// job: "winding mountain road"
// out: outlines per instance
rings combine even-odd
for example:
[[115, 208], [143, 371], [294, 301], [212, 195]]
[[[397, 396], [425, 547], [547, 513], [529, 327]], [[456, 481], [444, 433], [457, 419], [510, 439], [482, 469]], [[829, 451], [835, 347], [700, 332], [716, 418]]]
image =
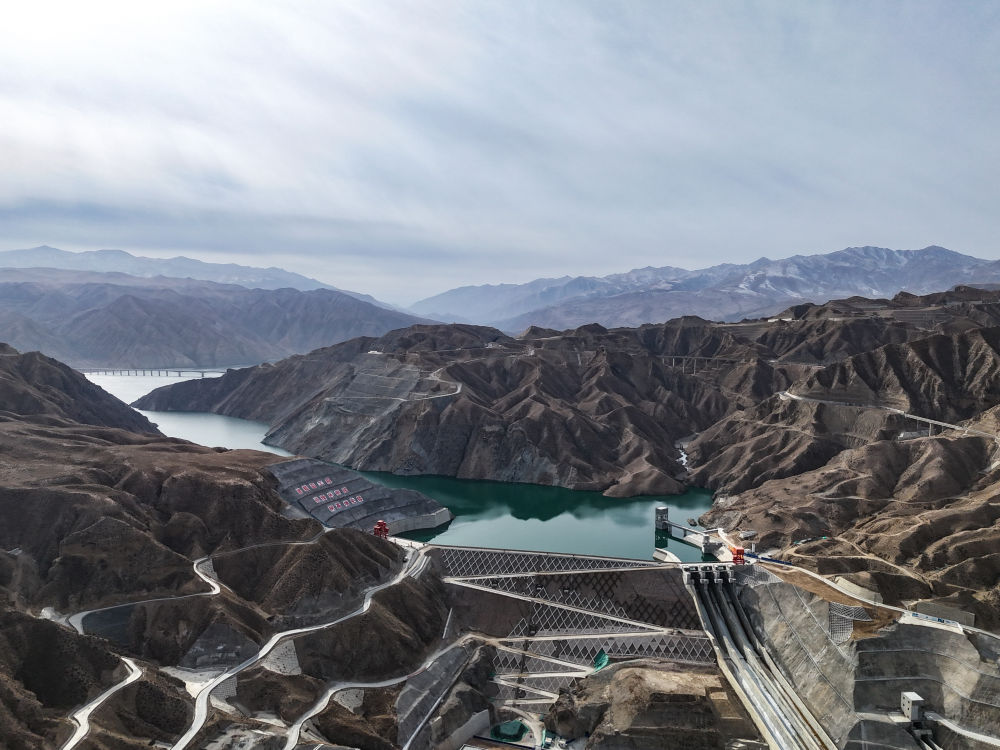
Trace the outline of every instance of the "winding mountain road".
[[[377, 682], [338, 682], [330, 684], [317, 701], [293, 723], [289, 729], [283, 750], [292, 750], [300, 741], [301, 731], [305, 722], [324, 710], [333, 696], [342, 691], [354, 689], [369, 689], [387, 687], [402, 683], [423, 672], [434, 662], [450, 651], [464, 646], [468, 643], [477, 640], [486, 640], [473, 635], [467, 634], [454, 642], [436, 651], [426, 658], [416, 670], [405, 675]], [[414, 734], [420, 730], [426, 721], [421, 721], [418, 725]]]
[[[93, 613], [112, 610], [125, 607], [170, 600], [178, 600], [188, 598], [206, 596], [215, 596], [221, 592], [221, 586], [216, 580], [205, 574], [200, 570], [200, 566], [206, 562], [210, 561], [210, 557], [203, 557], [193, 562], [194, 573], [211, 587], [209, 591], [190, 594], [158, 597], [122, 603], [75, 613], [67, 618], [66, 622], [80, 634], [84, 635], [83, 621], [85, 617]], [[294, 542], [287, 542], [284, 544], [297, 544]]]
[[123, 661], [130, 672], [122, 681], [109, 688], [94, 699], [73, 713], [70, 717], [77, 725], [73, 735], [62, 745], [61, 750], [70, 750], [75, 747], [86, 737], [90, 730], [90, 716], [112, 695], [140, 678], [142, 674], [142, 670], [131, 658], [123, 657]]
[[409, 575], [423, 559], [424, 551], [419, 549], [393, 579], [371, 588], [366, 592], [362, 603], [356, 610], [333, 621], [312, 626], [284, 631], [274, 634], [260, 649], [256, 654], [243, 662], [227, 670], [203, 686], [196, 695], [194, 716], [191, 724], [185, 732], [172, 746], [172, 750], [182, 750], [187, 747], [202, 729], [207, 718], [212, 691], [225, 681], [263, 660], [279, 643], [288, 638], [332, 627], [367, 612], [370, 607], [373, 596], [380, 591], [397, 584]]
[[[184, 747], [204, 724], [211, 691], [225, 680], [264, 658], [284, 638], [333, 626], [367, 611], [373, 594], [408, 577], [419, 575], [426, 566], [428, 560], [421, 549], [423, 545], [403, 540], [402, 546], [415, 551], [406, 565], [392, 580], [368, 590], [362, 603], [357, 610], [332, 622], [295, 630], [285, 631], [274, 635], [255, 656], [236, 666], [206, 684], [196, 697], [196, 710], [195, 721], [174, 747]], [[66, 618], [65, 622], [81, 635], [85, 634], [82, 622], [88, 614], [147, 603], [205, 596], [215, 596], [221, 593], [223, 585], [202, 570], [202, 566], [218, 555], [212, 555], [197, 559], [192, 564], [194, 574], [208, 585], [209, 591], [173, 596], [155, 597], [77, 612]], [[61, 750], [69, 750], [77, 745], [89, 732], [89, 715], [114, 693], [138, 679], [143, 671], [130, 658], [122, 657], [129, 670], [129, 675], [68, 717], [77, 724], [77, 729]], [[220, 555], [233, 554], [260, 547], [277, 545], [296, 546], [314, 544], [334, 528], [325, 528], [310, 539], [304, 540], [264, 542], [216, 554]], [[199, 704], [203, 712], [199, 719]]]

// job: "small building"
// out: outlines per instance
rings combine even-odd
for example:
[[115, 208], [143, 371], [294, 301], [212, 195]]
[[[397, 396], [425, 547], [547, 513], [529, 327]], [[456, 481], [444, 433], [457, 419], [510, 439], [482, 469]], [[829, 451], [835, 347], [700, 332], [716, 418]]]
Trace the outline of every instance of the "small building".
[[908, 721], [915, 722], [920, 721], [925, 701], [918, 693], [906, 691], [901, 693], [900, 703], [902, 712], [904, 716]]

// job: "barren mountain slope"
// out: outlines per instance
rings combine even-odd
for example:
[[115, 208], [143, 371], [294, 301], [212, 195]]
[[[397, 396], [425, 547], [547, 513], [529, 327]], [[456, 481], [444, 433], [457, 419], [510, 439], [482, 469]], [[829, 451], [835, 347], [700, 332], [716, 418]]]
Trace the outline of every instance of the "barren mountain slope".
[[952, 335], [935, 334], [903, 344], [883, 346], [819, 369], [789, 386], [789, 393], [811, 400], [796, 400], [773, 396], [744, 411], [732, 413], [699, 435], [689, 446], [693, 482], [729, 493], [745, 490], [773, 478], [787, 477], [820, 467], [841, 450], [923, 429], [926, 433], [929, 425], [907, 418], [901, 412], [949, 423], [970, 419], [1000, 403], [1000, 328], [983, 328]]
[[810, 445], [809, 431], [798, 428], [782, 437], [769, 426], [780, 423], [767, 399], [813, 371], [816, 363], [863, 351], [882, 340], [906, 341], [924, 333], [914, 326], [879, 317], [833, 319], [815, 316], [789, 320], [720, 325], [693, 316], [635, 329], [611, 329], [590, 325], [561, 333], [534, 328], [515, 340], [494, 329], [463, 325], [410, 327], [376, 339], [359, 339], [269, 365], [230, 372], [213, 382], [187, 382], [154, 392], [136, 403], [147, 409], [207, 411], [266, 421], [272, 426], [268, 441], [294, 451], [365, 469], [552, 484], [622, 496], [680, 491], [687, 478], [674, 443], [695, 432], [707, 431], [702, 440], [715, 463], [694, 481], [715, 486], [745, 457], [735, 452], [730, 459], [717, 455], [728, 446], [753, 439], [754, 432], [767, 432], [767, 441], [752, 449], [779, 464], [792, 454], [798, 458], [785, 471], [811, 468], [849, 444], [877, 435], [882, 426], [872, 419], [845, 437], [833, 436], [829, 445]]
[[33, 269], [9, 272], [0, 286], [0, 321], [21, 346], [60, 356], [76, 366], [132, 368], [181, 367], [216, 367], [274, 359], [363, 335], [378, 335], [421, 319], [373, 304], [344, 293], [328, 289], [249, 289], [236, 285], [160, 277], [145, 279], [116, 274], [87, 274]]
[[121, 428], [143, 433], [159, 434], [155, 427], [144, 417], [89, 381], [79, 373], [60, 362], [36, 352], [21, 354], [6, 344], [0, 344], [0, 413], [55, 417], [89, 424]]
[[557, 336], [516, 340], [493, 329], [464, 326], [420, 326], [395, 332], [377, 340], [357, 340], [271, 365], [231, 372], [211, 384], [190, 382], [157, 391], [137, 402], [142, 408], [207, 410], [270, 421], [272, 428], [267, 440], [294, 450], [358, 468], [554, 484], [618, 495], [676, 492], [681, 489], [676, 440], [713, 422], [732, 409], [737, 394], [727, 395], [709, 380], [686, 373], [665, 359], [668, 353], [743, 356], [747, 364], [730, 372], [743, 388], [755, 389], [759, 381], [744, 369], [755, 367], [757, 348], [701, 321], [681, 320], [676, 325], [616, 331], [590, 326]]
[[[703, 521], [730, 529], [754, 529], [759, 549], [784, 548], [779, 555], [825, 574], [844, 574], [866, 587], [878, 590], [892, 605], [920, 599], [948, 599], [953, 605], [975, 613], [980, 627], [1000, 626], [1000, 502], [1000, 469], [997, 465], [995, 441], [952, 431], [935, 437], [878, 441], [842, 452], [820, 468], [767, 482], [742, 493], [719, 498]], [[999, 427], [996, 408], [974, 423], [977, 429], [995, 432]], [[789, 547], [795, 540], [829, 538]]]
[[[127, 672], [115, 652], [137, 657], [143, 677], [116, 695], [95, 714], [89, 741], [93, 747], [143, 747], [151, 740], [174, 740], [189, 720], [190, 698], [178, 683], [156, 672], [157, 664], [195, 664], [196, 655], [210, 652], [217, 658], [244, 659], [289, 618], [316, 617], [343, 609], [358, 598], [359, 591], [398, 569], [400, 551], [391, 544], [353, 530], [332, 530], [316, 544], [287, 545], [314, 538], [322, 529], [312, 520], [290, 520], [267, 467], [277, 459], [272, 453], [212, 449], [156, 435], [143, 418], [66, 367], [38, 354], [20, 355], [9, 347], [0, 346], [0, 551], [0, 742], [11, 748], [57, 747], [69, 734], [68, 712], [121, 680]], [[209, 587], [193, 570], [196, 558], [219, 552], [219, 576], [233, 588], [208, 597]], [[85, 627], [109, 640], [79, 635], [70, 627], [44, 618], [71, 614], [119, 603], [127, 605], [84, 617]], [[66, 419], [67, 413], [106, 423], [122, 422], [151, 430], [146, 434]], [[222, 655], [211, 649], [229, 643]]]

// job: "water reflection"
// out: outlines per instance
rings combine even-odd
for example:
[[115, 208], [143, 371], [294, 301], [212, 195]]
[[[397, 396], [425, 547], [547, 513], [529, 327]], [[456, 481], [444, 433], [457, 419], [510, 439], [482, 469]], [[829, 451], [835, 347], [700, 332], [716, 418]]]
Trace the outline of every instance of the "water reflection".
[[[431, 476], [406, 477], [380, 472], [361, 472], [370, 479], [390, 487], [415, 489], [433, 498], [456, 514], [454, 520], [445, 528], [409, 534], [410, 538], [447, 544], [617, 556], [650, 559], [654, 545], [654, 509], [659, 506], [669, 506], [671, 519], [682, 524], [689, 518], [696, 518], [711, 507], [711, 492], [695, 488], [680, 496], [623, 499], [607, 498], [599, 493], [574, 491], [556, 487], [470, 480]], [[211, 446], [265, 450], [281, 455], [292, 454], [260, 443], [268, 428], [265, 424], [207, 413], [143, 412], [164, 434]], [[88, 375], [92, 381], [129, 403], [155, 388], [187, 378]], [[665, 546], [684, 561], [700, 561], [700, 550], [670, 538]]]
[[[438, 477], [405, 477], [379, 472], [363, 472], [367, 478], [391, 487], [415, 489], [434, 498], [457, 516], [446, 528], [407, 534], [412, 539], [448, 544], [632, 557], [646, 559], [651, 557], [654, 544], [654, 509], [659, 506], [669, 506], [671, 517], [679, 524], [698, 516], [711, 506], [711, 492], [695, 488], [680, 496], [649, 497], [625, 499], [607, 498], [599, 493], [574, 491], [563, 488]], [[666, 546], [683, 560], [696, 561], [701, 559], [700, 551], [676, 540], [668, 540]]]

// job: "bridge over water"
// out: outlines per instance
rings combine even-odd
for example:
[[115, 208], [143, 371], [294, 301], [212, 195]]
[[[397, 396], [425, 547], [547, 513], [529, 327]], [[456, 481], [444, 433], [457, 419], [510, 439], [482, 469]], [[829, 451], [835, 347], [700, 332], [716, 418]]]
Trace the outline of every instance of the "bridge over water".
[[170, 367], [148, 368], [115, 368], [105, 367], [103, 368], [76, 368], [78, 372], [85, 374], [124, 376], [171, 377], [185, 377], [190, 378], [223, 375], [227, 370], [222, 368], [186, 368]]

